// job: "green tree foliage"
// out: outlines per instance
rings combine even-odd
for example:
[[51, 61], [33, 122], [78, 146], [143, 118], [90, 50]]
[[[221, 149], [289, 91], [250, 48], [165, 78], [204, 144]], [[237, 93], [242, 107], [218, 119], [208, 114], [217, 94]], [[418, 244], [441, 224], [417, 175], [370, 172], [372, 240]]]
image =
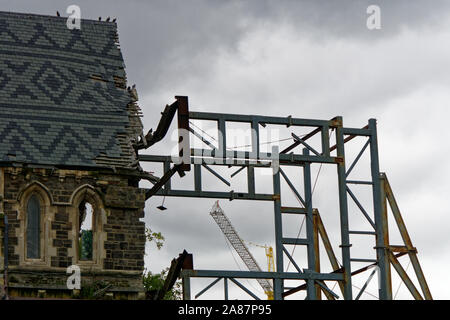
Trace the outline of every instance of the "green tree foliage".
[[[146, 296], [151, 299], [153, 297], [158, 294], [159, 290], [162, 289], [169, 270], [169, 268], [165, 269], [161, 271], [161, 273], [154, 274], [150, 271], [144, 271], [143, 278], [143, 283], [147, 294]], [[161, 232], [155, 232], [149, 228], [146, 228], [146, 238], [149, 243], [154, 242], [158, 250], [159, 250], [163, 247], [165, 239]], [[182, 298], [181, 282], [177, 280], [174, 285], [172, 289], [167, 292], [164, 297], [164, 300], [181, 300]]]
[[151, 228], [146, 228], [145, 232], [147, 241], [155, 243], [159, 251], [161, 249], [164, 243], [165, 239], [161, 232], [155, 232], [150, 229]]
[[92, 260], [93, 243], [92, 242], [92, 230], [81, 230], [80, 237], [79, 254], [80, 260]]
[[[169, 268], [167, 268], [157, 274], [153, 274], [150, 270], [146, 274], [144, 271], [143, 279], [144, 287], [147, 293], [147, 296], [152, 297], [155, 295], [157, 295], [159, 290], [162, 289], [169, 270]], [[176, 281], [172, 289], [167, 292], [166, 293], [163, 299], [166, 300], [182, 300], [182, 294], [181, 283], [180, 281]]]

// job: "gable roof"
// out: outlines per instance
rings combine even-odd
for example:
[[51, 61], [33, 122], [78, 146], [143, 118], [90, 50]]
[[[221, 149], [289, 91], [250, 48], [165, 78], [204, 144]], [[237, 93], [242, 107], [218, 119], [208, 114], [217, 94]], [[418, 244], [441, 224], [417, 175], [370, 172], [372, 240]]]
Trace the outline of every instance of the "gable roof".
[[81, 19], [81, 29], [68, 29], [66, 25], [67, 18], [29, 14], [0, 12], [0, 165], [14, 162], [31, 164], [94, 167], [132, 167], [137, 160], [132, 145], [133, 140], [142, 134], [142, 125], [135, 91], [127, 90], [123, 58], [118, 44], [117, 27], [115, 23]]

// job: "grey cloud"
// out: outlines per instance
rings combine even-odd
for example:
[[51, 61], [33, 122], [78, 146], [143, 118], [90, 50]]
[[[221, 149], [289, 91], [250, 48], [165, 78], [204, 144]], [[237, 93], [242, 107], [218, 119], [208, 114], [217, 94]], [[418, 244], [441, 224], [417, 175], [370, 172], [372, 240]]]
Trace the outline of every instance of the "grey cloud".
[[[242, 1], [60, 1], [56, 4], [50, 1], [1, 1], [2, 10], [48, 14], [63, 13], [69, 4], [79, 4], [84, 18], [117, 17], [120, 41], [129, 81], [137, 84], [147, 129], [156, 125], [164, 104], [172, 102], [175, 94], [188, 94], [196, 110], [268, 114], [309, 118], [328, 118], [342, 113], [346, 125], [363, 126], [371, 116], [379, 118], [380, 138], [379, 142], [382, 167], [389, 175], [414, 243], [427, 263], [425, 273], [435, 285], [436, 297], [446, 297], [445, 289], [439, 288], [435, 272], [449, 261], [447, 256], [438, 257], [437, 250], [448, 248], [447, 233], [449, 222], [446, 216], [449, 166], [444, 161], [448, 156], [447, 109], [449, 97], [436, 98], [435, 93], [449, 90], [447, 37], [437, 37], [448, 23], [449, 1], [287, 1], [264, 0]], [[167, 238], [166, 246], [160, 251], [150, 247], [146, 260], [155, 272], [170, 264], [170, 260], [185, 248], [194, 253], [194, 259], [202, 266], [219, 266], [237, 269], [219, 230], [208, 213], [213, 202], [166, 198], [167, 211], [158, 214], [155, 208], [163, 199], [155, 198], [147, 202], [145, 221], [156, 231], [161, 231]], [[242, 201], [224, 202], [223, 207], [243, 238], [262, 244], [273, 242], [273, 209], [270, 204], [255, 204]], [[338, 255], [340, 242], [334, 167], [322, 171], [314, 199], [322, 214]], [[382, 30], [373, 33], [366, 29], [366, 8], [370, 3], [381, 6]], [[242, 41], [255, 40], [247, 50], [271, 49], [266, 58], [253, 64], [242, 58]], [[169, 139], [153, 148], [148, 153], [166, 153]], [[211, 188], [221, 188], [220, 183], [205, 174], [205, 185]], [[269, 42], [270, 36], [294, 35], [274, 45]], [[299, 229], [300, 221], [286, 226], [286, 231], [294, 233]], [[264, 268], [265, 257], [261, 251], [253, 250]], [[412, 94], [425, 88], [420, 101]], [[355, 248], [354, 255], [363, 257], [365, 252]], [[297, 48], [293, 42], [301, 39], [303, 47]], [[366, 228], [365, 221], [354, 226]], [[284, 26], [289, 32], [277, 33]], [[431, 148], [420, 137], [427, 137]], [[406, 38], [408, 32], [417, 38]], [[407, 133], [411, 128], [415, 129], [414, 134]], [[270, 178], [260, 182], [270, 184]], [[371, 204], [364, 199], [369, 211]], [[229, 63], [224, 68], [220, 63]]]

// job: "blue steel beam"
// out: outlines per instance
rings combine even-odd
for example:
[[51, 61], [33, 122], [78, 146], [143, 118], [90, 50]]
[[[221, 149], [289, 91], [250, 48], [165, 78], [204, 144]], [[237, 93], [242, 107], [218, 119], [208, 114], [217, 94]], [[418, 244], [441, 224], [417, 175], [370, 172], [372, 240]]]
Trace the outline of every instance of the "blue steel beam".
[[306, 208], [302, 207], [288, 207], [282, 206], [281, 209], [282, 213], [289, 214], [306, 214]]
[[250, 195], [254, 195], [255, 193], [255, 171], [253, 166], [248, 166], [247, 169], [247, 184], [248, 192]]
[[345, 163], [344, 134], [342, 122], [342, 117], [338, 117], [335, 119], [339, 122], [339, 126], [336, 129], [336, 147], [337, 155], [343, 159], [343, 161], [338, 163], [337, 167], [339, 194], [339, 199], [341, 235], [342, 264], [344, 269], [344, 299], [348, 300], [352, 300], [352, 285], [351, 272], [350, 249], [351, 246], [349, 236], [349, 230], [348, 209], [346, 185], [346, 178], [345, 176], [346, 172]]
[[354, 184], [367, 185], [371, 185], [373, 184], [372, 181], [368, 181], [354, 180], [347, 180], [346, 183], [349, 184]]
[[228, 186], [231, 186], [230, 182], [228, 181], [224, 178], [218, 173], [207, 165], [206, 164], [202, 164], [202, 166], [206, 169], [212, 174], [220, 180], [225, 184]]
[[281, 168], [279, 168], [279, 170], [284, 179], [290, 188], [297, 198], [301, 203], [304, 207], [306, 207], [306, 203], [304, 199], [303, 199], [290, 180]]
[[[280, 170], [273, 169], [273, 175], [274, 211], [275, 240], [275, 245], [276, 269], [278, 272], [284, 270], [283, 261], [283, 241], [282, 224], [281, 201], [281, 193], [280, 174]], [[284, 286], [283, 279], [277, 277], [274, 281], [274, 300], [282, 300], [283, 286]]]
[[[319, 132], [322, 132], [322, 139], [323, 141], [327, 137], [328, 132], [328, 127], [318, 127], [312, 131], [304, 136], [303, 137], [303, 141], [305, 141], [307, 140]], [[294, 141], [292, 144], [280, 152], [281, 154], [287, 153], [297, 147], [301, 143], [298, 141]], [[324, 144], [325, 143], [322, 144], [323, 148], [327, 145], [326, 143]], [[325, 151], [324, 153], [328, 156], [329, 156], [329, 151], [327, 155]], [[324, 129], [326, 129], [327, 131], [325, 134]], [[328, 148], [325, 150], [328, 150], [329, 146], [328, 144]]]
[[[317, 151], [307, 143], [299, 137], [293, 133], [291, 133], [291, 134], [294, 139], [302, 144], [308, 149], [315, 154], [315, 155], [320, 156], [320, 153]], [[304, 152], [303, 154], [305, 154]], [[307, 155], [309, 155], [308, 153]]]
[[221, 119], [219, 119], [218, 122], [218, 134], [219, 146], [217, 152], [220, 154], [225, 154], [226, 149], [227, 151], [226, 142], [226, 124], [225, 120]]
[[376, 267], [371, 273], [361, 289], [360, 290], [357, 296], [356, 296], [355, 300], [359, 300], [361, 296], [364, 292], [370, 282], [377, 270]]
[[208, 140], [206, 139], [194, 130], [193, 128], [189, 127], [189, 131], [195, 135], [193, 136], [195, 136], [201, 140], [201, 141], [212, 149], [217, 149], [215, 145]]
[[[170, 171], [171, 167], [170, 162], [168, 161], [164, 161], [163, 166], [164, 173], [165, 173], [169, 171]], [[168, 179], [166, 183], [165, 182], [164, 187], [166, 190], [170, 190], [171, 188], [171, 179]]]
[[212, 287], [218, 282], [223, 278], [221, 278], [220, 277], [216, 279], [203, 289], [196, 295], [195, 294], [195, 299], [197, 299], [199, 297]]
[[245, 271], [223, 270], [182, 270], [181, 275], [188, 277], [211, 278], [215, 278], [219, 277], [230, 278], [257, 279], [272, 279], [279, 280], [283, 279], [292, 280], [305, 280], [309, 279], [325, 281], [343, 281], [343, 274], [338, 272], [334, 273], [319, 273], [311, 272], [307, 273], [289, 272], [271, 272], [263, 271], [259, 272], [255, 271]]
[[228, 280], [227, 278], [223, 278], [224, 282], [224, 299], [227, 300], [228, 300], [229, 296], [228, 295]]
[[196, 192], [201, 192], [202, 190], [202, 181], [201, 176], [202, 178], [201, 171], [201, 165], [197, 164], [194, 164], [194, 188]]
[[[251, 200], [270, 201], [274, 201], [274, 195], [270, 194], [251, 194], [244, 192], [236, 192], [232, 191], [228, 192], [210, 191], [181, 190], [169, 190], [161, 189], [154, 194], [156, 196], [189, 197], [196, 198], [228, 199], [229, 200]], [[144, 190], [150, 190], [149, 188]]]
[[343, 128], [343, 131], [344, 135], [355, 136], [370, 136], [371, 134], [371, 132], [368, 128], [367, 130], [367, 126], [361, 129], [359, 128]]
[[247, 167], [245, 166], [243, 166], [231, 174], [231, 178], [232, 178], [244, 169]]
[[359, 160], [366, 149], [370, 142], [369, 138], [363, 147], [360, 151], [357, 156], [353, 162], [350, 166], [347, 172], [346, 173], [346, 177], [348, 177], [348, 176], [351, 172]]
[[374, 229], [376, 229], [376, 225], [375, 224], [370, 217], [362, 205], [357, 198], [353, 193], [347, 185], [346, 189], [355, 203], [363, 214]]
[[252, 153], [257, 155], [256, 156], [258, 157], [260, 152], [260, 144], [259, 129], [259, 125], [257, 121], [252, 121], [251, 124], [251, 130], [252, 134], [251, 137]]
[[[329, 128], [328, 126], [324, 126], [323, 128], [322, 126], [322, 135], [321, 133], [322, 141], [322, 155], [329, 157], [330, 155], [330, 144], [329, 146], [330, 141]], [[303, 139], [305, 142], [305, 137]]]
[[290, 254], [285, 247], [284, 245], [283, 247], [283, 251], [294, 266], [296, 270], [300, 273], [302, 273], [302, 271]]
[[246, 287], [236, 280], [232, 278], [230, 278], [230, 282], [231, 281], [234, 283], [244, 291], [256, 300], [260, 300], [261, 299], [254, 294], [248, 289]]
[[385, 236], [386, 238], [388, 233], [387, 222], [383, 216], [382, 208], [381, 187], [379, 165], [378, 147], [377, 138], [376, 119], [369, 119], [369, 130], [371, 131], [370, 142], [371, 171], [372, 181], [373, 201], [374, 215], [376, 227], [376, 248], [378, 264], [380, 269], [379, 294], [379, 298], [382, 300], [392, 300], [392, 290], [390, 281], [390, 276], [388, 273], [390, 269], [389, 248], [386, 248], [385, 241]]
[[298, 238], [287, 238], [283, 237], [282, 240], [283, 244], [294, 245], [309, 245], [309, 241], [308, 239]]
[[349, 233], [350, 234], [366, 235], [376, 235], [376, 232], [372, 231], [359, 231], [355, 230], [357, 231], [350, 230]]
[[[308, 269], [315, 271], [316, 269], [315, 245], [314, 240], [314, 227], [313, 216], [312, 197], [311, 178], [311, 174], [310, 163], [306, 163], [303, 167], [304, 193], [306, 205], [305, 206], [307, 212], [306, 215], [306, 233], [307, 253]], [[314, 280], [307, 280], [307, 300], [317, 300], [317, 292], [315, 287]], [[309, 150], [307, 148], [303, 149], [303, 155], [309, 155]]]
[[245, 122], [250, 123], [255, 122], [259, 123], [292, 126], [319, 127], [327, 126], [331, 127], [335, 127], [335, 124], [333, 120], [323, 120], [309, 119], [286, 117], [261, 116], [257, 115], [231, 114], [217, 113], [205, 112], [201, 112], [189, 111], [189, 118], [195, 120], [229, 121], [232, 122]]
[[[350, 141], [356, 137], [365, 135], [370, 136], [370, 130], [366, 130], [368, 129], [368, 125], [367, 125], [361, 129], [347, 128], [342, 128], [342, 134], [345, 135], [349, 135], [342, 140], [344, 144]], [[337, 146], [337, 144], [331, 147], [330, 146], [330, 151], [336, 150]], [[336, 117], [336, 123], [339, 123], [339, 121], [342, 121], [342, 117]], [[363, 131], [364, 132], [366, 133], [364, 135]]]
[[324, 282], [319, 281], [315, 281], [315, 283], [316, 283], [324, 290], [333, 296], [334, 298], [339, 299], [339, 296], [334, 292], [330, 289], [328, 287]]
[[191, 291], [190, 280], [190, 276], [188, 276], [182, 275], [182, 286], [183, 300], [191, 300]]

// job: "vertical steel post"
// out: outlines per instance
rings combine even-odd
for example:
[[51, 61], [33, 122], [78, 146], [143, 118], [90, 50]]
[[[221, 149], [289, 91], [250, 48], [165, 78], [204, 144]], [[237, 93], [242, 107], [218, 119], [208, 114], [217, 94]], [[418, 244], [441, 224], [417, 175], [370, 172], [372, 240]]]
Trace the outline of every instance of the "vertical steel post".
[[248, 191], [249, 195], [255, 195], [255, 173], [254, 166], [250, 165], [248, 165], [247, 168], [247, 179]]
[[191, 295], [190, 280], [190, 276], [186, 275], [183, 275], [182, 278], [182, 286], [183, 296], [183, 300], [191, 300]]
[[343, 122], [342, 117], [335, 117], [336, 121], [338, 124], [336, 128], [336, 148], [338, 160], [337, 167], [339, 194], [340, 221], [341, 229], [341, 244], [340, 246], [342, 250], [342, 264], [344, 268], [344, 299], [351, 300], [352, 296], [351, 269], [350, 250], [351, 245], [349, 237], [348, 206], [347, 200], [346, 177], [345, 154], [344, 141]]
[[[315, 272], [316, 268], [315, 248], [314, 237], [314, 229], [313, 218], [312, 201], [311, 178], [311, 174], [310, 163], [306, 162], [303, 166], [304, 184], [304, 196], [306, 204], [306, 227], [307, 249], [307, 254], [308, 268], [311, 272]], [[317, 294], [314, 279], [307, 279], [307, 300], [317, 300]], [[309, 156], [309, 151], [306, 147], [303, 150], [303, 155]]]
[[330, 137], [329, 132], [329, 127], [327, 126], [325, 126], [321, 128], [322, 155], [326, 156], [330, 156], [330, 148], [329, 141]]
[[[379, 178], [380, 182], [381, 200], [381, 204], [382, 220], [385, 225], [384, 226], [385, 233], [384, 234], [384, 247], [387, 249], [389, 248], [389, 239], [388, 210], [387, 206], [386, 185], [386, 181], [382, 177], [381, 173]], [[387, 299], [392, 299], [392, 287], [391, 266], [389, 252], [390, 251], [386, 250], [386, 255], [389, 262], [385, 265], [386, 273], [386, 277], [387, 291], [389, 296], [391, 297]]]
[[201, 169], [201, 165], [199, 164], [194, 164], [194, 187], [195, 191], [202, 191], [202, 180]]
[[[314, 237], [314, 241], [315, 263], [315, 272], [320, 273], [320, 253], [319, 248], [320, 250], [319, 243], [319, 219], [317, 210], [313, 210], [313, 215]], [[322, 293], [321, 295], [322, 290], [320, 286], [316, 283], [315, 285], [316, 287], [316, 291], [317, 299], [320, 300], [322, 299]], [[324, 291], [326, 296], [327, 295], [326, 291]]]
[[259, 139], [260, 141], [259, 132], [259, 125], [257, 121], [252, 121], [251, 124], [251, 135], [252, 153], [255, 158], [259, 158], [260, 150]]
[[[170, 163], [171, 162], [165, 161], [163, 165], [164, 174], [170, 171], [171, 168]], [[171, 179], [168, 179], [166, 183], [164, 185], [164, 192], [166, 193], [171, 190]]]
[[226, 121], [223, 119], [219, 119], [218, 122], [218, 155], [216, 152], [215, 157], [223, 158], [222, 160], [226, 161], [227, 157], [227, 151], [226, 144], [227, 146], [226, 137]]
[[389, 275], [390, 264], [388, 252], [388, 248], [385, 244], [385, 239], [387, 239], [388, 230], [386, 221], [383, 214], [382, 209], [381, 187], [380, 180], [379, 163], [377, 139], [376, 119], [369, 119], [369, 130], [371, 131], [370, 140], [371, 173], [372, 177], [373, 202], [375, 223], [376, 227], [376, 246], [377, 258], [379, 269], [379, 299], [384, 300], [392, 300], [392, 290], [390, 286]]
[[230, 299], [228, 297], [228, 280], [227, 278], [223, 278], [224, 282], [224, 299], [226, 300]]
[[[276, 264], [276, 272], [283, 272], [283, 261], [282, 224], [281, 201], [281, 197], [280, 172], [278, 168], [273, 168], [273, 186], [274, 208], [274, 215], [275, 237]], [[283, 286], [283, 279], [274, 279], [274, 300], [282, 300]]]

